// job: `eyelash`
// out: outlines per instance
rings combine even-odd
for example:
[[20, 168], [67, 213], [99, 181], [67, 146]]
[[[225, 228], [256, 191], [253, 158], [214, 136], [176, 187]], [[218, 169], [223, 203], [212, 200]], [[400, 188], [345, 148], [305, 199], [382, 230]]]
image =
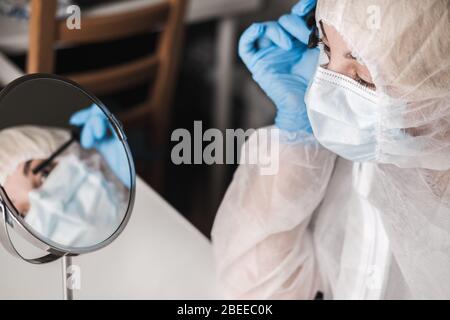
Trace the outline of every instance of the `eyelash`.
[[323, 45], [325, 53], [329, 56], [331, 52], [331, 50], [329, 46], [325, 44], [322, 40], [318, 41]]
[[357, 75], [357, 79], [355, 79], [358, 83], [370, 89], [371, 89], [375, 90], [376, 88], [377, 87], [373, 84], [372, 83], [368, 83], [368, 82], [362, 79], [358, 76]]
[[[353, 80], [357, 81], [360, 84], [370, 89], [376, 89], [376, 87], [375, 85], [364, 80], [357, 75], [356, 74], [356, 79]], [[327, 46], [320, 38], [319, 43], [321, 43], [322, 44], [325, 52], [327, 54], [328, 58], [330, 58], [331, 50], [329, 46]]]

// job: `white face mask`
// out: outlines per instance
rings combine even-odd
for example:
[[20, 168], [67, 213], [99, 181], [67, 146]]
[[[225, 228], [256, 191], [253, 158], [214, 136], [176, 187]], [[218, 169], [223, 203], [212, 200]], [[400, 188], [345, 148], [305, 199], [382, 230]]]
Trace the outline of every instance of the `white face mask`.
[[119, 216], [124, 211], [119, 202], [119, 198], [114, 189], [105, 179], [100, 172], [89, 170], [84, 163], [74, 156], [70, 155], [60, 160], [41, 187], [29, 193], [30, 209], [25, 218], [26, 222], [39, 234], [61, 245], [76, 247], [87, 247], [95, 245], [107, 239], [119, 226], [123, 217]]
[[306, 95], [306, 103], [309, 117], [315, 137], [323, 146], [344, 158], [355, 162], [376, 161], [379, 157], [379, 153], [380, 107], [378, 96], [376, 92], [365, 87], [352, 79], [335, 72], [319, 67]]

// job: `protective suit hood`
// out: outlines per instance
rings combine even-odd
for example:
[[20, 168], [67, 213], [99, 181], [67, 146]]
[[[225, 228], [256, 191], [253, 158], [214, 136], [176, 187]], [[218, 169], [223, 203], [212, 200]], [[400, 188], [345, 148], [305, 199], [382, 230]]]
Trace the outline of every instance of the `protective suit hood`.
[[[382, 162], [393, 164], [403, 168], [423, 168], [437, 170], [446, 170], [450, 168], [450, 43], [450, 3], [446, 0], [425, 0], [418, 3], [405, 0], [392, 1], [388, 0], [342, 0], [338, 1], [326, 0], [319, 0], [317, 5], [316, 20], [332, 25], [343, 37], [352, 51], [354, 56], [369, 69], [380, 96], [379, 104], [380, 110], [379, 137]], [[404, 136], [391, 133], [400, 130]], [[392, 104], [393, 98], [399, 102]]]

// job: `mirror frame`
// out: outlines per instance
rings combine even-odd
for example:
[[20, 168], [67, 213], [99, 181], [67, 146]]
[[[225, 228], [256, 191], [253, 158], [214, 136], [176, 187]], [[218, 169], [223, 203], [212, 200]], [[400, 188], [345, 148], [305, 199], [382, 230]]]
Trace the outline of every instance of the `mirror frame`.
[[[36, 73], [23, 76], [9, 83], [0, 93], [0, 103], [12, 91], [22, 84], [29, 81], [36, 80], [47, 80], [58, 81], [65, 85], [70, 86], [84, 94], [103, 111], [121, 142], [127, 155], [130, 171], [131, 184], [129, 201], [126, 213], [121, 223], [110, 237], [95, 245], [87, 247], [81, 248], [62, 246], [40, 235], [25, 224], [3, 188], [0, 184], [0, 241], [8, 252], [28, 262], [35, 264], [47, 263], [58, 259], [64, 256], [73, 256], [93, 252], [102, 249], [110, 244], [122, 233], [129, 221], [134, 205], [135, 199], [136, 177], [134, 162], [132, 156], [122, 124], [116, 118], [99, 99], [76, 83], [63, 77], [52, 74]], [[42, 257], [29, 259], [23, 256], [16, 248], [10, 236], [8, 226], [13, 229], [26, 240], [33, 245], [48, 253]]]

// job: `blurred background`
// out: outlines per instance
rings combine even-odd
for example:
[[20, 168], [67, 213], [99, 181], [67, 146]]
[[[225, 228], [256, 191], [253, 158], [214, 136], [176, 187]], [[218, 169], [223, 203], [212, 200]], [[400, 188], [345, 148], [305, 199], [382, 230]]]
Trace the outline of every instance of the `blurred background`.
[[[195, 121], [202, 121], [203, 130], [210, 128], [227, 129], [240, 128], [244, 129], [261, 127], [273, 123], [274, 109], [271, 103], [258, 88], [237, 55], [237, 45], [240, 34], [253, 22], [274, 19], [287, 12], [297, 1], [293, 0], [31, 0], [0, 0], [0, 89], [22, 74], [40, 72], [62, 75], [72, 79], [96, 95], [123, 122], [135, 161], [138, 175], [151, 186], [203, 233], [209, 237], [214, 217], [235, 169], [236, 165], [174, 165], [169, 157], [175, 142], [171, 142], [171, 133], [178, 128], [184, 128], [193, 134]], [[81, 29], [76, 28], [77, 7], [81, 10]]]

